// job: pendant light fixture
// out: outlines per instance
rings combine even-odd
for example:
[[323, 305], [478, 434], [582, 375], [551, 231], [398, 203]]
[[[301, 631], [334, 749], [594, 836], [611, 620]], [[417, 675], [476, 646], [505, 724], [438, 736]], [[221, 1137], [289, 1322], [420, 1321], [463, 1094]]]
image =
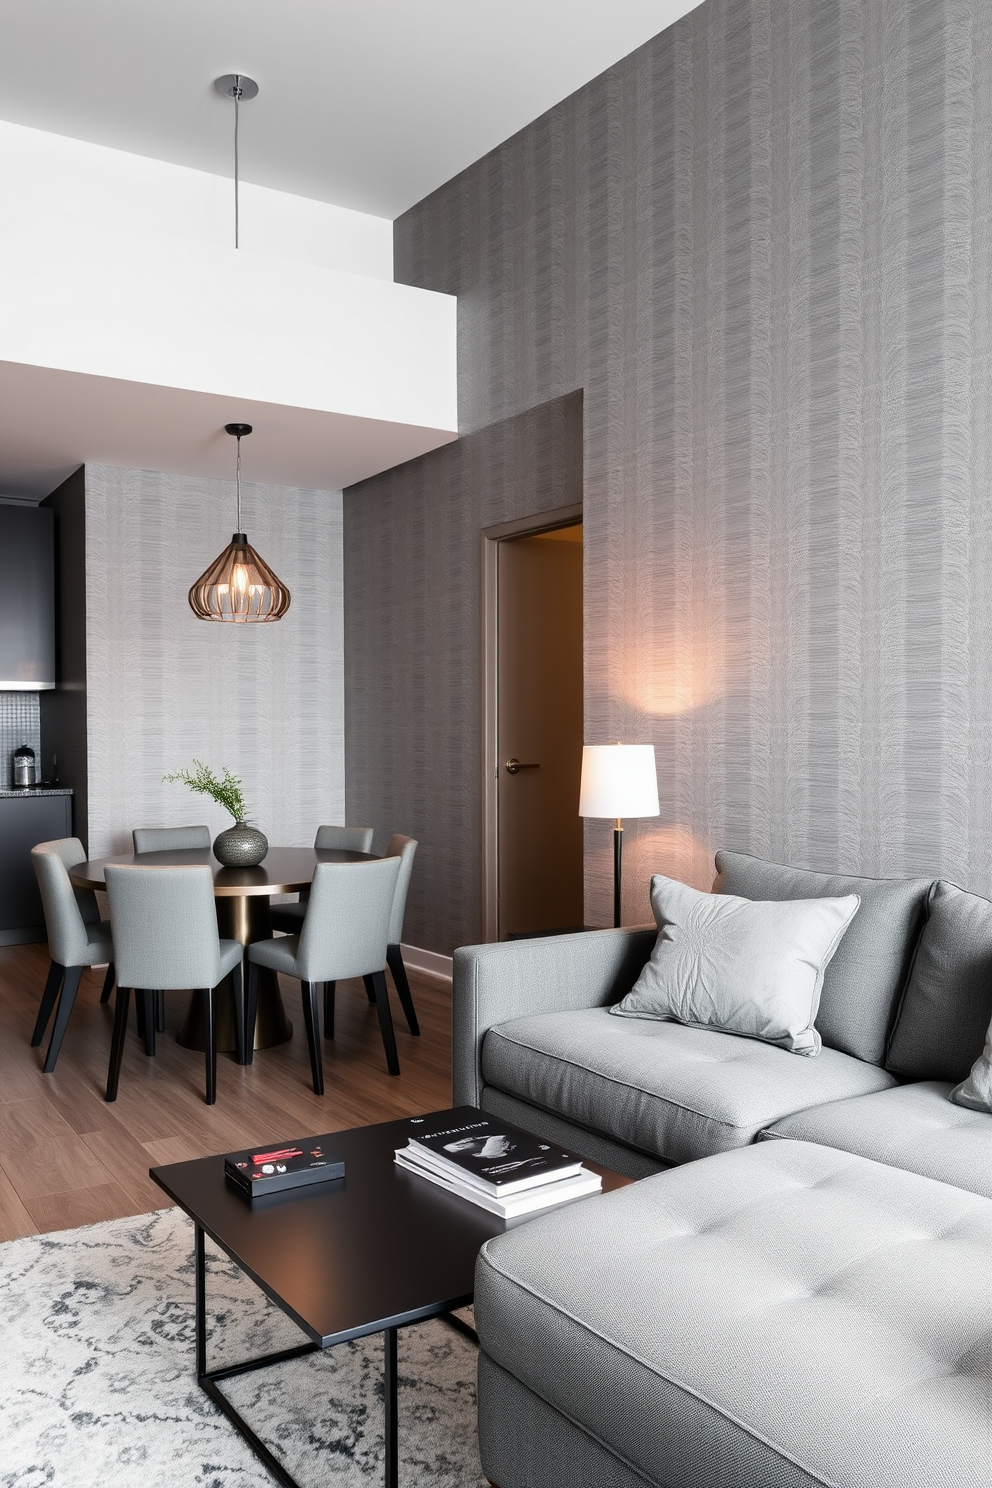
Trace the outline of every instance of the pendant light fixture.
[[249, 544], [246, 535], [241, 529], [241, 438], [252, 433], [252, 425], [231, 422], [225, 426], [225, 432], [237, 438], [237, 527], [230, 544], [200, 577], [189, 591], [189, 605], [198, 619], [233, 623], [276, 621], [285, 614], [291, 603], [291, 593]]

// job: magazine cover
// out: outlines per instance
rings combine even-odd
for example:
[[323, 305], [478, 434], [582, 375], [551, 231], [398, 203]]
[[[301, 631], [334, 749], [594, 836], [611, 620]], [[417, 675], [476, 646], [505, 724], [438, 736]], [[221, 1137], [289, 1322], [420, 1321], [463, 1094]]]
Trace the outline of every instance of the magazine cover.
[[578, 1155], [542, 1139], [498, 1118], [487, 1116], [469, 1107], [425, 1118], [411, 1118], [409, 1125], [409, 1144], [414, 1152], [421, 1151], [443, 1169], [452, 1171], [494, 1193], [507, 1193], [579, 1172], [582, 1162]]

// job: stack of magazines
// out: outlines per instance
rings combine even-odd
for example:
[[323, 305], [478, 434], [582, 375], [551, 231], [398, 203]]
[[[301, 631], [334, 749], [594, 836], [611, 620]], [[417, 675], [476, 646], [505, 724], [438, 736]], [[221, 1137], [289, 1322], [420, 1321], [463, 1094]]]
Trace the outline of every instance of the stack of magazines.
[[602, 1184], [601, 1176], [585, 1168], [580, 1157], [499, 1119], [485, 1116], [470, 1106], [411, 1121], [408, 1145], [394, 1152], [397, 1164], [507, 1220], [600, 1191]]

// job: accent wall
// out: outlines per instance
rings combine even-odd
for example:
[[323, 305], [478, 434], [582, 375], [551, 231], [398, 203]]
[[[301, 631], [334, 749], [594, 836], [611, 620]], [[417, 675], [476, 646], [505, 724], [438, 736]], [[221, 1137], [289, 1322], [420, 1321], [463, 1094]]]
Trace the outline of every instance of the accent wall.
[[[583, 392], [586, 740], [655, 743], [663, 815], [627, 827], [624, 919], [648, 920], [648, 875], [655, 870], [708, 887], [714, 849], [725, 846], [800, 865], [873, 874], [939, 873], [985, 895], [992, 891], [992, 363], [992, 8], [983, 0], [710, 0], [415, 207], [395, 224], [396, 278], [459, 296], [460, 428], [475, 432], [578, 389]], [[404, 586], [374, 597], [389, 604], [389, 670], [380, 676], [361, 652], [348, 656], [348, 699], [361, 692], [367, 718], [390, 713], [394, 677], [416, 667], [427, 697], [444, 686], [445, 633], [478, 631], [474, 596], [458, 584], [505, 471], [450, 496], [464, 540], [439, 555], [407, 551]], [[425, 485], [420, 461], [346, 494], [346, 585], [388, 551], [392, 524]], [[449, 875], [443, 951], [479, 935], [475, 872], [480, 814], [479, 757], [470, 748], [445, 786], [458, 799], [463, 889]], [[349, 794], [405, 778], [393, 811], [421, 804], [403, 758], [428, 754], [451, 723], [440, 711], [422, 736], [395, 738], [388, 762], [364, 753], [362, 731], [350, 732]], [[587, 823], [586, 920], [606, 924], [609, 914], [609, 823]], [[478, 717], [478, 671], [462, 679], [464, 716]], [[362, 626], [362, 596], [352, 596], [349, 625]]]

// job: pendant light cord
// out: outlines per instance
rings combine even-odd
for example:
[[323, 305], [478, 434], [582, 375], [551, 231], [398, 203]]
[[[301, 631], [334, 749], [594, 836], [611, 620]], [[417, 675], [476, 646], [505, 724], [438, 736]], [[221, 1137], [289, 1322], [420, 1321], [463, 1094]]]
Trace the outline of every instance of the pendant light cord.
[[[239, 105], [242, 91], [241, 86], [241, 74], [236, 74], [233, 94], [235, 107], [234, 146], [234, 195], [235, 217], [235, 248], [239, 249]], [[240, 458], [240, 439], [239, 441], [239, 460]]]
[[237, 460], [236, 471], [237, 493], [237, 529], [238, 533], [242, 533], [241, 508], [241, 454], [240, 447], [241, 437], [239, 433], [237, 437]]

